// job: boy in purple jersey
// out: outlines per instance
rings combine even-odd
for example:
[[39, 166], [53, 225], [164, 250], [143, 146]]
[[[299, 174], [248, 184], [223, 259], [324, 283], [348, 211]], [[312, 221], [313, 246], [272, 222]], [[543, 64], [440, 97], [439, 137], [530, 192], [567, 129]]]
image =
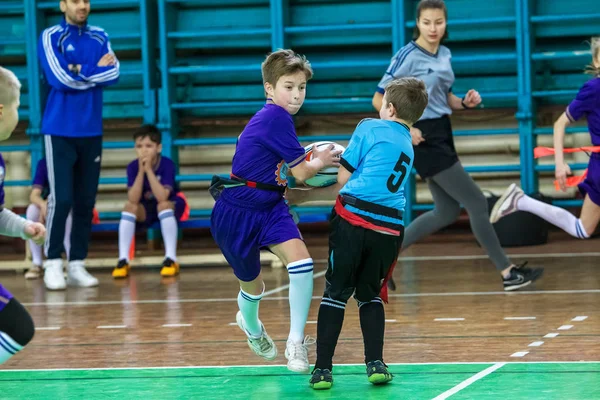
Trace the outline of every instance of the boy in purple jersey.
[[142, 223], [148, 228], [159, 220], [165, 247], [165, 257], [161, 271], [161, 276], [176, 276], [179, 272], [179, 265], [176, 261], [176, 251], [178, 231], [178, 223], [188, 212], [187, 203], [184, 196], [179, 190], [175, 181], [176, 169], [174, 162], [170, 159], [161, 155], [162, 148], [160, 131], [154, 125], [144, 125], [135, 132], [134, 137], [136, 154], [138, 158], [130, 163], [127, 167], [128, 193], [128, 200], [124, 208], [119, 226], [119, 261], [111, 276], [115, 278], [124, 278], [128, 276], [130, 268], [129, 263], [129, 249], [136, 230], [136, 222]]
[[237, 324], [247, 336], [249, 346], [257, 355], [272, 361], [277, 355], [277, 349], [258, 317], [259, 304], [264, 292], [265, 286], [261, 275], [260, 249], [270, 249], [287, 267], [290, 280], [289, 296], [290, 310], [290, 333], [287, 341], [285, 355], [288, 360], [288, 369], [297, 372], [309, 372], [309, 365], [304, 331], [313, 292], [313, 263], [283, 196], [288, 182], [287, 176], [291, 173], [296, 181], [303, 181], [313, 176], [323, 167], [339, 165], [339, 151], [334, 151], [332, 146], [321, 151], [314, 149], [314, 158], [309, 162], [305, 160], [305, 150], [300, 144], [297, 138], [292, 116], [298, 112], [305, 98], [307, 81], [312, 77], [312, 69], [307, 59], [291, 50], [279, 50], [268, 55], [262, 66], [263, 85], [267, 99], [266, 105], [252, 117], [239, 137], [232, 163], [232, 180], [220, 180], [216, 176], [211, 187], [225, 190], [210, 193], [217, 199], [211, 215], [211, 232], [239, 281]]
[[[25, 308], [0, 284], [0, 364], [5, 362], [23, 348], [33, 337], [35, 329], [31, 317]], [[13, 72], [0, 67], [0, 140], [5, 140], [9, 138], [16, 127], [19, 119], [18, 110], [20, 103], [20, 92], [21, 84]], [[39, 244], [44, 242], [46, 230], [42, 224], [28, 221], [3, 207], [4, 201], [5, 162], [0, 154], [0, 234], [5, 236], [18, 237], [25, 239], [33, 239]]]
[[[49, 189], [49, 185], [46, 158], [44, 157], [37, 164], [34, 177], [32, 184], [32, 190], [30, 194], [30, 204], [26, 211], [26, 219], [33, 222], [39, 222], [45, 225], [47, 216], [47, 208]], [[29, 244], [32, 260], [32, 266], [25, 274], [25, 279], [36, 279], [43, 275], [42, 262], [42, 247], [30, 239]], [[70, 247], [70, 239], [72, 223], [72, 210], [68, 216], [66, 221], [64, 241], [63, 239], [64, 250], [68, 258]]]
[[[490, 221], [494, 223], [503, 217], [519, 210], [533, 213], [565, 231], [574, 237], [582, 239], [587, 239], [594, 233], [600, 221], [600, 153], [595, 152], [591, 155], [585, 180], [578, 185], [580, 192], [585, 196], [579, 219], [563, 208], [550, 205], [534, 199], [524, 194], [522, 190], [514, 184], [510, 185], [505, 192], [496, 203], [490, 216]], [[587, 72], [595, 76], [583, 85], [575, 98], [554, 124], [555, 175], [561, 190], [566, 191], [567, 185], [567, 175], [571, 174], [570, 167], [565, 163], [563, 154], [565, 129], [570, 123], [578, 120], [586, 116], [593, 146], [600, 146], [600, 37], [594, 37], [591, 42], [592, 63], [588, 66]]]

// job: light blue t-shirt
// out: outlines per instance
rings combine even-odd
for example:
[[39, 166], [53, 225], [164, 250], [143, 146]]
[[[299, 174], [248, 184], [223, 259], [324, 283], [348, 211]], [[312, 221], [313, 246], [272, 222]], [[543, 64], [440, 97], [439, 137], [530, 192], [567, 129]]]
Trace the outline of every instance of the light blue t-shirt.
[[[364, 119], [358, 124], [342, 157], [341, 164], [352, 173], [346, 185], [340, 190], [340, 194], [351, 195], [361, 200], [398, 210], [404, 211], [406, 200], [404, 193], [404, 187], [413, 165], [414, 153], [408, 126], [397, 122], [378, 119]], [[402, 219], [379, 215], [361, 210], [349, 205], [344, 206], [351, 212], [391, 223], [403, 225]]]
[[451, 51], [446, 47], [441, 45], [436, 54], [431, 53], [417, 45], [413, 40], [401, 49], [392, 57], [390, 65], [378, 85], [377, 91], [383, 94], [386, 85], [393, 80], [404, 77], [414, 77], [423, 80], [426, 86], [429, 98], [428, 104], [420, 120], [436, 118], [452, 114], [447, 97], [449, 92], [451, 92], [455, 77], [451, 64]]

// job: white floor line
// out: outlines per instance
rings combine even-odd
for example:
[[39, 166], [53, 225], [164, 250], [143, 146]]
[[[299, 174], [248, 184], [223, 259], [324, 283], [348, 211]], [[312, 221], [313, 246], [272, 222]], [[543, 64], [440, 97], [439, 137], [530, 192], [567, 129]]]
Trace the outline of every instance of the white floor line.
[[[173, 299], [139, 300], [90, 301], [58, 302], [41, 302], [21, 303], [27, 307], [32, 307], [39, 306], [48, 307], [81, 306], [131, 304], [140, 304], [193, 303], [232, 302], [237, 302], [237, 297], [233, 298], [215, 298], [193, 299]], [[436, 297], [469, 296], [506, 296], [529, 295], [552, 295], [600, 293], [600, 289], [582, 290], [558, 290], [524, 291], [517, 291], [508, 293], [503, 291], [475, 292], [462, 292], [428, 293], [390, 294], [388, 296], [392, 298]], [[271, 301], [288, 300], [287, 296], [273, 297], [263, 298], [264, 301]], [[325, 271], [315, 274], [316, 278], [324, 275]], [[321, 299], [321, 296], [313, 296], [312, 300]], [[287, 289], [288, 286], [284, 287], [282, 286], [279, 291]]]
[[[150, 367], [131, 367], [109, 368], [58, 368], [54, 369], [50, 368], [46, 369], [0, 369], [0, 374], [5, 373], [17, 372], [56, 371], [116, 371], [139, 370], [159, 370], [163, 369], [167, 370], [180, 369], [208, 369], [212, 368], [216, 369], [233, 368], [269, 368], [276, 367], [287, 368], [286, 364], [260, 364], [256, 365], [243, 365], [189, 366], [172, 366]], [[475, 365], [504, 364], [508, 365], [513, 364], [518, 365], [529, 364], [533, 365], [542, 364], [600, 364], [598, 361], [524, 361], [502, 362], [492, 361], [490, 362], [459, 362], [437, 363], [385, 363], [389, 366], [421, 366], [426, 365], [433, 366], [456, 365]], [[364, 363], [351, 363], [349, 364], [336, 364], [336, 366], [364, 366]]]
[[507, 363], [497, 363], [493, 365], [467, 379], [449, 390], [441, 394], [432, 400], [443, 400], [455, 394], [479, 380], [483, 378], [497, 370], [505, 365]]
[[193, 325], [191, 324], [184, 323], [180, 324], [164, 324], [161, 326], [167, 328], [184, 327], [190, 327]]
[[317, 321], [307, 321], [306, 324], [317, 324]]
[[464, 318], [435, 318], [434, 321], [442, 322], [451, 321], [463, 321], [466, 319]]
[[[263, 295], [263, 299], [268, 296], [272, 294], [278, 293], [285, 290], [289, 288], [290, 284], [286, 284], [268, 291], [265, 291]], [[321, 271], [313, 275], [313, 279], [316, 279], [326, 274], [326, 269], [325, 271]]]
[[504, 320], [536, 320], [536, 317], [505, 317]]
[[35, 327], [35, 330], [38, 331], [54, 331], [59, 330], [62, 328], [60, 327]]
[[554, 338], [560, 335], [558, 334], [560, 333], [549, 333], [545, 335], [544, 338]]
[[128, 327], [125, 325], [103, 325], [101, 326], [97, 326], [97, 329], [123, 329]]
[[523, 357], [528, 354], [530, 353], [527, 351], [523, 351], [521, 352], [517, 352], [513, 353], [510, 357]]
[[528, 345], [528, 347], [539, 347], [543, 345], [545, 343], [542, 341], [535, 341]]
[[579, 322], [586, 320], [589, 317], [585, 316], [578, 316], [574, 318], [573, 317], [572, 321]]
[[385, 322], [394, 323], [398, 321], [395, 319], [386, 319]]
[[574, 327], [572, 326], [574, 325], [564, 325], [560, 327], [559, 326], [558, 330], [568, 330]]

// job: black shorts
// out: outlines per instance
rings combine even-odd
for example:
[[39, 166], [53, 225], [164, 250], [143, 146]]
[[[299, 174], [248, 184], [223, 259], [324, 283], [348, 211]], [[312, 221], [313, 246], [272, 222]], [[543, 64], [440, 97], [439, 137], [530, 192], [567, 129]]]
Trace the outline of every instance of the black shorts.
[[421, 178], [424, 179], [435, 175], [447, 169], [455, 164], [459, 160], [456, 151], [454, 143], [451, 122], [449, 117], [446, 115], [439, 118], [427, 119], [416, 122], [413, 126], [421, 130], [425, 141], [421, 143], [417, 146], [413, 146], [414, 150], [414, 166]]
[[383, 282], [390, 269], [397, 261], [403, 238], [403, 228], [399, 237], [381, 233], [368, 229], [352, 225], [333, 211], [330, 221], [329, 251], [328, 268], [326, 275], [326, 286], [324, 296], [345, 303], [354, 294], [357, 301], [362, 302], [370, 302], [379, 296]]

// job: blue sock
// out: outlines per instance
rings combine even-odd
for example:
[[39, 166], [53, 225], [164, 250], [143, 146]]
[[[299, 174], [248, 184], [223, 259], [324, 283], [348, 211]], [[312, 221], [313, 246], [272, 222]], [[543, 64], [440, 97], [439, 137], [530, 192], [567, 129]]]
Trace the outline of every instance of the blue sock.
[[16, 342], [9, 336], [5, 333], [0, 331], [0, 365], [4, 363], [19, 351], [24, 348]]

